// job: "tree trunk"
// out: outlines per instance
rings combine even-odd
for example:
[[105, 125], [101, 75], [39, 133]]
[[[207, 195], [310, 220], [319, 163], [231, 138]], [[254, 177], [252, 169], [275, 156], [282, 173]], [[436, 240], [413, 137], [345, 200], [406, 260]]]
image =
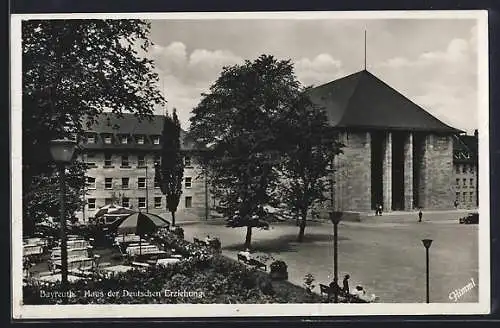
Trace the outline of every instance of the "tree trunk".
[[307, 212], [303, 212], [301, 218], [300, 222], [300, 226], [299, 233], [297, 239], [298, 242], [302, 242], [304, 238], [306, 224], [307, 216]]
[[172, 221], [172, 226], [175, 227], [175, 211], [171, 211]]
[[252, 232], [252, 228], [253, 227], [249, 226], [248, 225], [247, 230], [245, 244], [245, 248], [248, 248], [249, 250], [251, 243]]

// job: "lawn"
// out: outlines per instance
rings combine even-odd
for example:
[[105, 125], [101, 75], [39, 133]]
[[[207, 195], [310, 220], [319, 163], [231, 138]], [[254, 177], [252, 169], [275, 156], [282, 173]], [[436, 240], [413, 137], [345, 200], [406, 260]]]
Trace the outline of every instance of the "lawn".
[[[420, 239], [429, 238], [434, 240], [430, 250], [430, 302], [450, 302], [449, 295], [453, 290], [462, 288], [473, 278], [478, 286], [478, 225], [458, 225], [458, 220], [442, 214], [426, 214], [422, 223], [409, 216], [380, 218], [374, 218], [367, 223], [342, 222], [339, 226], [339, 277], [349, 272], [351, 288], [360, 283], [370, 293], [374, 293], [380, 297], [380, 301], [389, 303], [420, 302], [425, 301], [425, 250]], [[255, 252], [283, 260], [288, 264], [289, 280], [301, 286], [306, 273], [313, 273], [317, 283], [327, 284], [332, 280], [333, 262], [333, 230], [331, 224], [314, 223], [307, 227], [305, 241], [301, 244], [296, 242], [297, 226], [287, 223], [273, 225], [268, 231], [254, 229], [252, 247]], [[191, 241], [193, 237], [218, 236], [222, 241], [223, 254], [236, 259], [237, 251], [242, 250], [245, 233], [245, 228], [226, 228], [221, 221], [183, 224], [186, 239]], [[475, 288], [460, 299], [459, 302], [478, 302], [478, 289]]]

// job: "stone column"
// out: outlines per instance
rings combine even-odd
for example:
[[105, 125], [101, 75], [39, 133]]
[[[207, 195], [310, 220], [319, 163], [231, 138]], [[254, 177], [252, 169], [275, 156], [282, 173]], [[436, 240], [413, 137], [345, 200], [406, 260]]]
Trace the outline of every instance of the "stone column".
[[413, 210], [413, 135], [410, 131], [405, 141], [404, 148], [404, 210]]
[[384, 146], [383, 169], [383, 178], [382, 176], [383, 184], [383, 207], [384, 211], [388, 211], [392, 210], [392, 133], [388, 132], [386, 136]]

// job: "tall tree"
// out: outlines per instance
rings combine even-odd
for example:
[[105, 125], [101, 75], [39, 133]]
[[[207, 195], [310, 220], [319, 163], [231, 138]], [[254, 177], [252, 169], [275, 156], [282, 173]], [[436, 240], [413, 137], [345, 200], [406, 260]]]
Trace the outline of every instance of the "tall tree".
[[333, 158], [340, 153], [342, 145], [337, 140], [335, 129], [329, 125], [326, 114], [323, 109], [313, 104], [308, 97], [306, 89], [297, 99], [294, 106], [290, 107], [290, 111], [283, 115], [284, 119], [281, 126], [281, 132], [286, 138], [283, 143], [285, 154], [281, 172], [282, 178], [279, 192], [288, 209], [300, 220], [298, 238], [299, 243], [303, 241], [307, 220], [308, 212], [314, 204], [319, 204], [327, 199], [328, 190], [331, 186], [332, 180], [327, 178], [333, 171]]
[[[22, 51], [23, 105], [22, 115], [23, 125], [23, 192], [28, 199], [34, 193], [41, 177], [54, 175], [54, 170], [48, 150], [50, 140], [65, 137], [82, 137], [86, 128], [93, 124], [105, 108], [119, 114], [132, 111], [140, 119], [151, 117], [155, 105], [163, 104], [164, 100], [157, 87], [158, 76], [154, 71], [153, 62], [143, 56], [152, 43], [148, 39], [150, 24], [141, 20], [94, 20], [26, 20], [22, 22]], [[36, 220], [39, 214], [43, 216], [43, 205], [50, 212], [51, 203], [38, 204], [36, 211], [29, 208], [35, 203], [29, 200], [23, 202], [24, 214]], [[85, 170], [70, 169], [71, 174], [76, 174], [75, 179], [83, 190], [83, 177]], [[79, 201], [68, 192], [67, 200], [70, 204]], [[39, 197], [42, 201], [51, 198], [48, 193], [46, 197]]]
[[162, 147], [161, 162], [159, 178], [160, 185], [162, 192], [166, 197], [166, 202], [167, 210], [171, 213], [172, 219], [172, 225], [175, 226], [175, 216], [182, 192], [182, 188], [184, 165], [183, 157], [181, 150], [180, 132], [181, 130], [175, 107], [171, 118], [168, 114], [165, 115], [162, 136]]
[[201, 102], [193, 110], [190, 133], [193, 139], [202, 142], [210, 147], [208, 164], [211, 183], [215, 185], [220, 201], [224, 206], [222, 210], [228, 218], [227, 227], [246, 227], [245, 247], [251, 247], [252, 227], [268, 228], [266, 205], [273, 203], [273, 192], [277, 185], [277, 167], [280, 161], [280, 136], [276, 135], [276, 129], [282, 111], [290, 105], [298, 94], [300, 85], [293, 73], [293, 66], [289, 60], [278, 60], [268, 55], [263, 55], [251, 62], [247, 60], [242, 64], [229, 67], [224, 67], [219, 77], [211, 87], [208, 94], [204, 94]]

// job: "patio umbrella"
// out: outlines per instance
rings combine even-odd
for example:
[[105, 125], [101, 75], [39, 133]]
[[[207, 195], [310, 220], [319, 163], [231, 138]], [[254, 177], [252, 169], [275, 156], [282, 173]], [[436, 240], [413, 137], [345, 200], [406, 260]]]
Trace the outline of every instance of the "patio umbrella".
[[[120, 234], [135, 234], [141, 236], [154, 232], [159, 228], [169, 226], [170, 222], [164, 219], [157, 215], [150, 213], [146, 213], [138, 212], [128, 216], [128, 217], [124, 219], [122, 223], [118, 226], [117, 231]], [[139, 251], [141, 255], [141, 238], [139, 238]]]
[[102, 207], [95, 213], [94, 217], [97, 218], [102, 216], [113, 211], [115, 211], [121, 208], [125, 208], [124, 207], [114, 204], [109, 204]]

